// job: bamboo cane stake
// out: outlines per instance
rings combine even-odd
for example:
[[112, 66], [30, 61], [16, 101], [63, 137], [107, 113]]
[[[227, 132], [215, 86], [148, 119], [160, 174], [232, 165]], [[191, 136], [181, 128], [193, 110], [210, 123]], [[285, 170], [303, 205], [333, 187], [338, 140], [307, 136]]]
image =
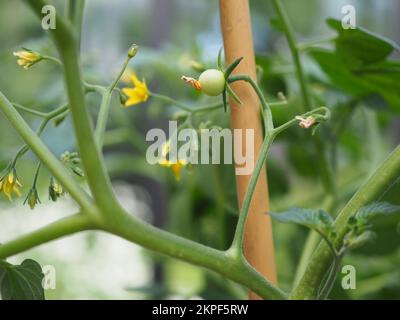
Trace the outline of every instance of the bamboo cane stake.
[[[277, 282], [271, 222], [270, 218], [265, 214], [269, 208], [268, 188], [265, 167], [261, 174], [254, 193], [245, 230], [244, 251], [246, 258], [252, 266], [273, 283]], [[249, 5], [248, 0], [220, 0], [220, 15], [226, 63], [229, 64], [239, 57], [245, 57], [234, 73], [237, 74], [247, 74], [256, 80], [256, 71]], [[254, 129], [254, 153], [251, 158], [254, 164], [257, 160], [263, 138], [263, 133], [260, 118], [259, 107], [260, 103], [255, 93], [247, 83], [233, 83], [233, 88], [244, 104], [238, 106], [234, 100], [230, 100], [232, 129], [243, 129], [242, 141], [245, 141], [245, 129]], [[237, 192], [239, 205], [241, 208], [251, 175], [236, 175]], [[255, 299], [260, 298], [255, 294], [250, 292], [249, 299]], [[244, 142], [241, 151], [246, 155], [246, 147]], [[241, 147], [235, 144], [234, 148]]]

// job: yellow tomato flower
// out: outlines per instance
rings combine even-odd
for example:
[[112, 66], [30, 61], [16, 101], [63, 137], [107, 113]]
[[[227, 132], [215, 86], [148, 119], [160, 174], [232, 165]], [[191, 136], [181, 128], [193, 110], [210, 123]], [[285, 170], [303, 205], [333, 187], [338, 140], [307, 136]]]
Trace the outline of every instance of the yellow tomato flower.
[[137, 104], [147, 101], [147, 100], [149, 96], [149, 92], [146, 84], [144, 80], [142, 81], [141, 82], [133, 72], [130, 76], [134, 86], [134, 88], [123, 88], [122, 91], [127, 97], [127, 99], [124, 105], [126, 107]]
[[187, 161], [183, 160], [178, 160], [173, 162], [169, 160], [163, 159], [158, 162], [159, 164], [160, 165], [164, 167], [171, 168], [171, 169], [173, 172], [177, 181], [179, 181], [181, 176], [180, 173], [181, 173], [181, 169], [187, 165]]
[[39, 53], [28, 50], [24, 50], [22, 51], [14, 52], [13, 55], [17, 57], [18, 57], [17, 62], [18, 65], [22, 66], [26, 70], [34, 64], [38, 62], [42, 59], [42, 57]]
[[21, 194], [19, 188], [22, 186], [17, 177], [15, 171], [15, 169], [11, 171], [3, 177], [1, 178], [0, 183], [0, 192], [2, 192], [6, 195], [9, 200], [12, 200], [12, 193], [14, 192], [17, 196], [21, 196]]

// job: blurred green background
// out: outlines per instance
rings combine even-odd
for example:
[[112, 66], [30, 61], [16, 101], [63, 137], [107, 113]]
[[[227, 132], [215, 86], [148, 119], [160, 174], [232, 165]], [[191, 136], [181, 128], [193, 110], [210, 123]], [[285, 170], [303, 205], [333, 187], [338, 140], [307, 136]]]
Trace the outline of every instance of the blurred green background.
[[[192, 60], [215, 67], [217, 53], [222, 44], [219, 22], [218, 1], [152, 0], [86, 0], [81, 59], [85, 79], [93, 83], [108, 84], [118, 72], [130, 45], [137, 42], [141, 49], [130, 65], [140, 77], [144, 77], [151, 91], [165, 94], [193, 105], [209, 101], [181, 84], [181, 74], [197, 76], [191, 65]], [[114, 182], [117, 195], [127, 209], [160, 227], [217, 248], [228, 248], [237, 218], [237, 208], [233, 167], [229, 165], [197, 165], [177, 183], [169, 170], [147, 165], [145, 133], [153, 127], [166, 128], [168, 120], [178, 109], [154, 100], [123, 110], [115, 97], [106, 142], [106, 160]], [[157, 255], [110, 235], [88, 232], [51, 243], [12, 258], [16, 263], [28, 257], [37, 259], [42, 265], [53, 265], [56, 271], [56, 288], [46, 290], [46, 299], [99, 299], [202, 298], [246, 298], [246, 291], [241, 287], [205, 270]], [[396, 114], [380, 96], [357, 102], [357, 108], [351, 108], [352, 97], [321, 80], [321, 69], [307, 54], [303, 60], [321, 103], [334, 109], [338, 117], [350, 111], [349, 120], [338, 139], [329, 141], [343, 204], [400, 139], [400, 123]], [[54, 55], [54, 48], [43, 32], [37, 20], [22, 1], [0, 0], [0, 89], [10, 100], [41, 111], [51, 110], [65, 102], [62, 74], [56, 65], [41, 63], [27, 71], [17, 66], [13, 52], [23, 47]], [[280, 138], [273, 147], [268, 163], [268, 176], [273, 210], [277, 211], [294, 206], [321, 207], [323, 203], [322, 189], [318, 182], [313, 153], [298, 130], [292, 130]], [[378, 240], [346, 256], [344, 263], [355, 265], [357, 272], [357, 289], [345, 291], [340, 286], [340, 274], [332, 297], [347, 299], [400, 299], [400, 249], [399, 218], [392, 217], [378, 221]], [[300, 40], [322, 39], [334, 35], [324, 22], [329, 17], [340, 18], [342, 5], [353, 4], [357, 11], [357, 24], [400, 42], [400, 2], [396, 0], [325, 1], [321, 0], [289, 0], [284, 3]], [[254, 38], [258, 64], [265, 69], [261, 84], [270, 101], [277, 101], [276, 94], [282, 90], [291, 103], [272, 112], [278, 124], [295, 113], [300, 97], [286, 41], [269, 23], [274, 14], [270, 1], [251, 1]], [[12, 202], [0, 196], [0, 243], [74, 212], [75, 206], [68, 197], [51, 204], [46, 193], [49, 176], [44, 169], [39, 179], [41, 204], [33, 211], [22, 205], [23, 197]], [[279, 282], [284, 289], [290, 288], [307, 231], [296, 226], [273, 224]], [[58, 127], [48, 126], [42, 138], [56, 155], [75, 149], [71, 123], [68, 118]], [[0, 171], [4, 168], [22, 145], [22, 141], [0, 113]], [[28, 192], [36, 160], [30, 152], [17, 165], [24, 193]], [[222, 111], [196, 117], [195, 124], [200, 127], [210, 121], [213, 126], [229, 127], [229, 117]], [[397, 183], [387, 193], [384, 200], [400, 203]], [[90, 112], [95, 116], [99, 103], [99, 96], [88, 95]], [[26, 115], [32, 127], [36, 128], [41, 120]], [[65, 1], [51, 1], [62, 14]]]

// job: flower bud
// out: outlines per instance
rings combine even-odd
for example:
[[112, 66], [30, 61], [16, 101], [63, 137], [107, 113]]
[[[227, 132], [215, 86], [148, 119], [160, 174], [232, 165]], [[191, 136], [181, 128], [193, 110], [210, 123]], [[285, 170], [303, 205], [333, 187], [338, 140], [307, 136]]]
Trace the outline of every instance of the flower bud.
[[119, 96], [121, 105], [124, 106], [125, 106], [125, 105], [129, 98], [121, 91], [118, 93], [120, 93]]
[[139, 48], [139, 46], [135, 44], [131, 44], [133, 45], [131, 46], [128, 52], [128, 56], [129, 58], [133, 58], [137, 53]]

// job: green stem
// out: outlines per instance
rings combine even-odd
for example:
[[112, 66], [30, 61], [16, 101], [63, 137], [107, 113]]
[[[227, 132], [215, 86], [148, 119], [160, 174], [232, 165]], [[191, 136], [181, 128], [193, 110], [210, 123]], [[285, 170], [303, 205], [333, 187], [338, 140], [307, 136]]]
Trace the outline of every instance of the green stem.
[[288, 101], [273, 101], [275, 102], [270, 102], [268, 103], [270, 107], [271, 108], [275, 107], [277, 108], [288, 105]]
[[312, 100], [310, 96], [305, 75], [301, 61], [299, 52], [298, 48], [294, 34], [294, 30], [286, 11], [282, 4], [280, 0], [272, 0], [272, 2], [280, 20], [282, 23], [283, 31], [286, 37], [289, 47], [291, 51], [298, 77], [301, 88], [301, 92], [303, 96], [304, 108], [303, 112], [309, 111], [305, 108], [311, 108], [312, 104], [311, 105]]
[[[242, 254], [245, 227], [253, 194], [257, 184], [259, 176], [266, 160], [269, 149], [277, 135], [285, 130], [294, 124], [298, 122], [298, 120], [294, 118], [286, 123], [268, 132], [268, 135], [264, 139], [258, 158], [257, 162], [252, 174], [243, 202], [240, 214], [233, 241], [231, 248], [238, 254]], [[324, 121], [329, 119], [330, 115], [329, 108], [321, 107], [314, 110], [312, 110], [302, 115], [304, 117], [314, 114], [319, 114], [322, 110], [326, 113], [323, 115], [319, 115], [319, 118]]]
[[45, 118], [47, 114], [33, 109], [28, 108], [20, 104], [16, 103], [12, 103], [13, 106], [17, 109], [35, 116]]
[[[109, 178], [105, 171], [103, 160], [93, 136], [87, 111], [85, 105], [75, 42], [70, 31], [62, 18], [57, 16], [57, 29], [48, 31], [53, 35], [64, 65], [66, 85], [75, 131], [82, 160], [90, 187], [93, 193], [97, 207], [93, 208], [96, 213], [101, 208], [102, 219], [97, 220], [102, 229], [118, 235], [145, 247], [167, 255], [211, 269], [239, 283], [243, 284], [264, 298], [275, 299], [285, 299], [285, 294], [274, 286], [251, 267], [240, 257], [234, 256], [231, 251], [226, 252], [216, 250], [158, 229], [140, 220], [125, 212], [113, 196]], [[0, 247], [0, 257], [13, 254], [22, 248], [26, 249], [46, 241], [52, 240], [62, 233], [64, 228], [62, 226], [54, 231], [48, 226], [51, 230], [44, 229], [48, 237], [41, 237], [40, 232], [22, 239]], [[39, 17], [41, 17], [41, 9], [46, 2], [40, 0], [26, 0], [34, 10]], [[37, 149], [40, 142], [35, 140], [31, 145]], [[88, 227], [86, 219], [84, 225], [79, 225], [83, 229]], [[28, 131], [29, 127], [19, 130], [23, 133]], [[18, 129], [18, 122], [12, 121], [13, 125]], [[40, 154], [40, 158], [44, 161], [47, 158]], [[29, 141], [29, 137], [23, 137]], [[80, 229], [76, 227], [72, 231]], [[3, 106], [0, 99], [0, 106]]]
[[192, 107], [185, 104], [168, 96], [151, 92], [150, 96], [154, 98], [164, 102], [169, 103], [187, 112], [192, 114], [197, 113], [211, 111], [216, 110], [222, 108], [222, 103], [218, 102], [212, 103], [206, 105], [200, 106], [196, 106]]
[[341, 256], [335, 255], [332, 263], [332, 267], [330, 269], [326, 280], [317, 297], [318, 300], [325, 300], [328, 296], [332, 289], [338, 273], [340, 266], [342, 258]]
[[[383, 194], [399, 179], [400, 173], [400, 146], [398, 146], [374, 173], [358, 190], [342, 210], [335, 221], [335, 225], [337, 232], [337, 239], [335, 244], [336, 248], [340, 247], [343, 241], [347, 228], [347, 222], [350, 216], [360, 208], [378, 199]], [[311, 259], [305, 272], [299, 284], [296, 286], [291, 294], [291, 298], [296, 299], [315, 299], [318, 295], [318, 287], [322, 280], [325, 273], [329, 266], [331, 258], [331, 253], [329, 248], [323, 241], [318, 247]]]
[[123, 66], [120, 71], [120, 72], [109, 87], [108, 90], [111, 93], [114, 89], [120, 80], [124, 73], [129, 63], [132, 58], [128, 55], [125, 61]]
[[58, 59], [54, 57], [48, 56], [42, 56], [43, 61], [44, 60], [47, 60], [55, 63], [61, 66], [62, 66], [62, 62]]
[[27, 250], [47, 242], [81, 231], [90, 229], [94, 226], [90, 221], [87, 215], [81, 213], [61, 219], [37, 230], [3, 244], [0, 247], [0, 260], [6, 259], [8, 257]]
[[314, 47], [328, 44], [332, 43], [336, 38], [336, 35], [335, 37], [331, 37], [319, 39], [317, 39], [310, 41], [298, 44], [297, 46], [298, 50], [302, 52]]
[[190, 107], [181, 102], [174, 99], [165, 95], [154, 93], [153, 92], [149, 93], [150, 96], [164, 102], [169, 103], [183, 110], [188, 112], [192, 112], [193, 108]]
[[119, 74], [112, 83], [106, 90], [103, 95], [100, 107], [99, 115], [98, 115], [95, 133], [95, 137], [99, 148], [102, 149], [104, 137], [104, 133], [105, 133], [111, 105], [111, 99], [113, 91], [116, 86], [121, 78], [127, 67], [131, 58], [128, 55]]
[[95, 138], [99, 149], [102, 149], [104, 137], [104, 134], [106, 130], [106, 127], [109, 114], [112, 93], [107, 90], [103, 95], [101, 100], [100, 109], [97, 120], [95, 132]]
[[[303, 66], [301, 62], [299, 50], [295, 38], [293, 29], [286, 11], [282, 4], [279, 0], [272, 0], [272, 2], [280, 20], [293, 58], [300, 86], [304, 104], [303, 109], [304, 112], [309, 111], [313, 106]], [[321, 175], [321, 179], [326, 192], [330, 194], [335, 198], [336, 192], [335, 182], [332, 171], [328, 163], [324, 150], [325, 148], [319, 135], [315, 135], [313, 139], [316, 152], [317, 152], [318, 161], [317, 161]]]
[[[90, 118], [86, 107], [81, 77], [81, 73], [78, 62], [78, 50], [75, 39], [71, 30], [68, 25], [61, 16], [57, 15], [57, 28], [49, 30], [57, 47], [59, 54], [64, 65], [64, 71], [67, 94], [71, 111], [73, 123], [79, 151], [89, 186], [92, 192], [97, 205], [103, 207], [106, 213], [112, 214], [112, 210], [117, 202], [112, 191], [111, 183], [105, 169], [104, 160], [94, 138]], [[41, 8], [47, 3], [42, 0], [26, 0], [40, 19], [42, 17]]]
[[274, 130], [270, 135], [265, 138], [260, 150], [257, 162], [252, 174], [243, 202], [241, 210], [235, 232], [234, 238], [231, 247], [234, 252], [238, 255], [243, 255], [243, 246], [245, 227], [253, 194], [257, 184], [259, 176], [261, 172], [268, 153], [270, 147], [275, 137]]
[[[238, 81], [244, 81], [250, 84], [256, 93], [262, 106], [262, 108], [260, 108], [265, 127], [266, 135], [268, 135], [274, 128], [272, 113], [270, 107], [256, 82], [249, 76], [247, 75], [236, 75], [229, 77], [228, 82], [231, 83]], [[266, 112], [266, 114], [263, 113]]]
[[41, 161], [38, 161], [38, 163], [35, 171], [34, 178], [32, 184], [32, 188], [36, 188], [37, 182], [38, 179], [41, 166]]
[[[47, 125], [49, 121], [67, 112], [69, 112], [68, 107], [68, 105], [65, 105], [52, 111], [48, 113], [43, 113], [42, 117], [44, 118], [39, 127], [36, 131], [36, 133], [39, 137], [42, 134]], [[24, 146], [20, 148], [13, 160], [13, 165], [14, 167], [19, 158], [21, 158], [25, 153], [29, 151], [29, 147], [25, 144]], [[18, 106], [25, 108], [21, 110], [23, 110], [28, 109], [20, 105]], [[15, 106], [15, 104], [12, 105]]]
[[192, 111], [192, 114], [211, 111], [217, 110], [222, 108], [222, 104], [219, 102], [215, 102], [217, 103], [213, 103], [206, 105], [202, 106], [194, 107]]
[[293, 287], [298, 285], [306, 269], [310, 259], [311, 258], [314, 251], [321, 239], [320, 234], [313, 230], [310, 230], [301, 253], [301, 255], [297, 265], [295, 274], [293, 282]]
[[69, 3], [67, 10], [68, 18], [74, 29], [77, 44], [78, 48], [80, 47], [81, 37], [81, 33], [83, 18], [85, 2], [85, 0], [67, 0]]
[[25, 142], [42, 162], [64, 187], [77, 202], [81, 207], [90, 210], [92, 209], [92, 202], [86, 193], [66, 171], [64, 167], [60, 162], [43, 143], [37, 135], [32, 130], [21, 116], [3, 94], [0, 91], [0, 108], [6, 117], [23, 139]]
[[[105, 230], [138, 244], [148, 249], [197, 265], [210, 269], [236, 282], [244, 285], [266, 299], [285, 299], [286, 295], [281, 290], [277, 288], [251, 267], [244, 259], [233, 254], [230, 250], [226, 251], [217, 250], [178, 236], [152, 226], [121, 211], [118, 215], [119, 221], [115, 223], [111, 222], [106, 226]], [[113, 211], [117, 213], [121, 209], [115, 208]]]

